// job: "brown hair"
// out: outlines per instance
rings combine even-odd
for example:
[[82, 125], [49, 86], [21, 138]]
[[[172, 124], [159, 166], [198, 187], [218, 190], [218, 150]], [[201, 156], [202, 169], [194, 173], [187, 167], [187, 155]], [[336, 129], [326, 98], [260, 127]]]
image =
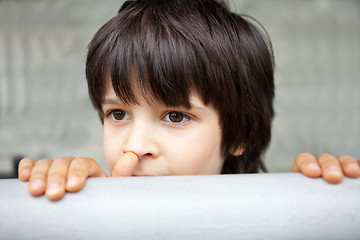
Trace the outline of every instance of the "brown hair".
[[[118, 14], [98, 30], [89, 46], [86, 67], [86, 73], [91, 101], [103, 120], [103, 115], [101, 107], [104, 95], [106, 76], [110, 74], [112, 85], [119, 98], [126, 103], [136, 103], [132, 87], [135, 80], [146, 96], [152, 96], [148, 99], [159, 101], [168, 106], [190, 106], [189, 99], [191, 91], [196, 91], [202, 98], [205, 104], [212, 103], [218, 111], [222, 128], [222, 150], [225, 161], [221, 173], [248, 173], [266, 169], [260, 157], [270, 142], [273, 113], [274, 82], [273, 77], [273, 57], [270, 42], [254, 25], [239, 15], [232, 13], [222, 4], [214, 0], [138, 0], [125, 2]], [[243, 148], [242, 155], [236, 156], [230, 154], [233, 150]]]

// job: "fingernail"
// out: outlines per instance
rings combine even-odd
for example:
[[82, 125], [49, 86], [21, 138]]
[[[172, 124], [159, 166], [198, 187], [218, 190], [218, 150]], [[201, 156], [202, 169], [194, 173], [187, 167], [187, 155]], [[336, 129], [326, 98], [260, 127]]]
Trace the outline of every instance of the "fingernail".
[[31, 188], [34, 189], [39, 189], [44, 188], [45, 184], [43, 181], [38, 179], [39, 180], [34, 180], [31, 184]]
[[310, 169], [315, 171], [316, 169], [316, 171], [320, 170], [320, 167], [317, 165], [313, 163], [310, 163], [307, 167]]
[[21, 175], [24, 176], [30, 176], [30, 172], [31, 173], [29, 169], [25, 169], [21, 171]]
[[351, 163], [347, 165], [346, 168], [349, 169], [353, 169], [358, 170], [359, 169], [359, 165], [357, 164]]
[[70, 188], [74, 187], [75, 186], [79, 183], [79, 179], [76, 177], [70, 177], [70, 178], [67, 182], [67, 187]]
[[331, 174], [336, 175], [341, 175], [342, 173], [338, 167], [332, 166], [328, 168], [327, 167], [326, 171]]
[[47, 194], [51, 195], [59, 193], [61, 189], [60, 185], [56, 183], [52, 183], [47, 187], [46, 191], [46, 195]]

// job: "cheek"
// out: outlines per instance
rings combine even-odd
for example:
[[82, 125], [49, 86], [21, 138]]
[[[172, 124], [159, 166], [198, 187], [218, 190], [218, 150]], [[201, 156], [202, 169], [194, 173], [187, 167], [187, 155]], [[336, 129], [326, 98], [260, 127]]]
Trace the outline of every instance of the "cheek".
[[201, 171], [200, 174], [216, 174], [220, 173], [223, 160], [222, 159], [220, 152], [220, 142], [217, 141], [217, 138], [215, 138], [214, 141], [205, 140], [199, 143], [197, 148], [195, 148], [195, 155], [193, 156], [197, 156], [199, 157], [193, 159], [193, 160], [196, 164], [194, 165]]
[[176, 149], [176, 152], [171, 155], [177, 157], [173, 159], [171, 165], [172, 171], [176, 174], [192, 174], [196, 175], [201, 174], [219, 174], [221, 171], [223, 160], [220, 152], [221, 142], [221, 135], [220, 130], [214, 128], [214, 131], [202, 131], [197, 134], [194, 134], [189, 140], [188, 138], [185, 145], [180, 143], [176, 146], [172, 146], [172, 149]]

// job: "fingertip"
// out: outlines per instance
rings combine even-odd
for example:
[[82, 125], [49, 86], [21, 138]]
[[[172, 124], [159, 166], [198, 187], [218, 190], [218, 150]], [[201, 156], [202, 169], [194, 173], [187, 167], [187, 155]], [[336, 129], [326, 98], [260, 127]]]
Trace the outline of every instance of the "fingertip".
[[[304, 169], [305, 171], [305, 175], [307, 170], [313, 170], [311, 169], [307, 169], [307, 165], [308, 166], [311, 164], [316, 162], [316, 160], [314, 156], [312, 154], [308, 153], [302, 153], [298, 155], [293, 164], [291, 171], [294, 172], [300, 172], [304, 173]], [[315, 168], [315, 166], [312, 167]]]
[[65, 192], [65, 188], [59, 184], [57, 183], [52, 183], [48, 186], [47, 186], [45, 194], [48, 199], [52, 201], [56, 201], [61, 199], [64, 196]]
[[313, 178], [321, 177], [322, 172], [320, 167], [316, 160], [316, 159], [312, 154], [308, 153], [301, 153], [297, 158], [294, 163], [292, 170], [295, 172], [300, 172], [304, 174], [305, 176]]
[[326, 182], [333, 184], [338, 184], [338, 183], [342, 182], [343, 178], [343, 176], [328, 176], [324, 175], [323, 177]]
[[29, 185], [29, 191], [31, 195], [35, 196], [39, 196], [43, 194], [44, 194], [45, 190], [45, 183], [44, 181], [40, 179], [36, 179], [36, 180], [30, 182]]
[[133, 152], [129, 151], [130, 152], [125, 152], [116, 163], [111, 173], [111, 177], [120, 177], [131, 176], [136, 167], [136, 166], [138, 163], [139, 159], [138, 155]]
[[80, 191], [83, 187], [85, 183], [85, 180], [78, 178], [80, 177], [75, 176], [71, 176], [68, 180], [66, 184], [66, 190], [69, 192], [76, 192]]
[[358, 164], [354, 163], [349, 163], [351, 164], [347, 164], [344, 168], [344, 171], [346, 176], [352, 178], [356, 178], [360, 177], [360, 168]]
[[315, 163], [311, 162], [307, 164], [303, 167], [303, 170], [302, 170], [305, 175], [309, 177], [316, 178], [321, 176], [321, 168]]
[[29, 181], [31, 176], [31, 172], [33, 167], [36, 162], [34, 159], [28, 158], [22, 158], [18, 165], [18, 178], [22, 181]]
[[359, 161], [358, 161], [353, 157], [349, 155], [345, 154], [342, 154], [337, 157], [337, 158], [339, 161], [346, 177], [356, 178], [360, 177], [360, 170]]
[[31, 174], [31, 170], [29, 169], [21, 169], [23, 170], [19, 171], [18, 178], [22, 181], [29, 181]]
[[323, 177], [326, 182], [334, 184], [340, 183], [343, 179], [344, 176], [342, 172], [339, 168], [340, 167], [333, 166], [327, 167], [329, 168], [324, 169], [323, 173]]

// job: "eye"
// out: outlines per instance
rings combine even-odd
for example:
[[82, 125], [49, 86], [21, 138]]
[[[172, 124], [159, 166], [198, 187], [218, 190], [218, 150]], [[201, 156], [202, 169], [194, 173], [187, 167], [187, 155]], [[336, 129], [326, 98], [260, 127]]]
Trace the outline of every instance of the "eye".
[[191, 119], [190, 118], [189, 116], [185, 114], [180, 112], [173, 111], [168, 113], [167, 114], [165, 117], [165, 121], [168, 121], [172, 123], [178, 124], [182, 124], [187, 122]]
[[116, 121], [127, 120], [129, 117], [129, 115], [125, 112], [121, 110], [113, 110], [108, 113], [108, 116], [111, 116], [112, 119]]

